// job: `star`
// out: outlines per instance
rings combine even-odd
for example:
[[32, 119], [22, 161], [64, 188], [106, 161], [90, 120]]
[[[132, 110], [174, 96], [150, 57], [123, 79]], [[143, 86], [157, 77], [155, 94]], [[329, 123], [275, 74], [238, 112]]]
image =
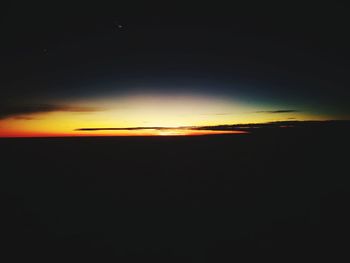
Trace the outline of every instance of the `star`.
[[118, 29], [122, 29], [124, 26], [123, 25], [118, 22], [120, 21], [114, 21], [114, 26]]

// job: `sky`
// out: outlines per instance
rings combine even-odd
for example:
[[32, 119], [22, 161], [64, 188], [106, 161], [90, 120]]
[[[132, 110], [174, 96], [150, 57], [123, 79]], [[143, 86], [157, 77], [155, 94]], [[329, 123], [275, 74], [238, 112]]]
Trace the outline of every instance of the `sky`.
[[[2, 34], [0, 46], [1, 57], [0, 100], [0, 137], [123, 135], [165, 135], [173, 133], [159, 128], [191, 127], [296, 120], [328, 120], [349, 119], [350, 114], [349, 97], [349, 80], [350, 42], [347, 35], [349, 20], [349, 6], [336, 1], [326, 5], [289, 4], [285, 2], [269, 6], [265, 3], [221, 5], [217, 3], [208, 4], [187, 2], [186, 4], [174, 3], [154, 4], [149, 1], [98, 1], [94, 3], [54, 1], [12, 1], [1, 5], [0, 26]], [[85, 128], [96, 128], [91, 132]], [[121, 128], [141, 128], [134, 130]]]

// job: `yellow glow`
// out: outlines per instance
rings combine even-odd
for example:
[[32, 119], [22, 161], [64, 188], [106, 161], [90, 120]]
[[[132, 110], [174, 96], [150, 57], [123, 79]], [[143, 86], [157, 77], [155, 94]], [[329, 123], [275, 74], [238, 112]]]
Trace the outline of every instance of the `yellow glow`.
[[[151, 94], [141, 95], [122, 96], [111, 98], [100, 98], [92, 100], [85, 100], [65, 101], [63, 105], [79, 107], [95, 107], [103, 110], [87, 112], [56, 111], [33, 114], [23, 114], [19, 117], [15, 116], [0, 120], [0, 137], [23, 136], [94, 136], [157, 135], [190, 135], [188, 131], [182, 129], [178, 130], [143, 130], [135, 131], [125, 130], [95, 131], [91, 132], [75, 131], [80, 128], [114, 128], [137, 127], [172, 127], [195, 126], [210, 126], [228, 124], [259, 123], [286, 120], [290, 118], [301, 120], [323, 120], [327, 117], [299, 112], [295, 112], [279, 114], [264, 113], [265, 107], [254, 106], [222, 97], [215, 98], [207, 96], [183, 95], [157, 95]], [[200, 132], [191, 131], [192, 134]]]

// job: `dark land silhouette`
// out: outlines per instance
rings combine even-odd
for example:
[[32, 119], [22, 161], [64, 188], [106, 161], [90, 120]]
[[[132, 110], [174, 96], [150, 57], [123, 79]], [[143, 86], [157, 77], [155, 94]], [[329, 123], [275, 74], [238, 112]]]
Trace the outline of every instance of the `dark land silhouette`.
[[244, 134], [185, 137], [116, 137], [0, 139], [1, 163], [0, 189], [1, 197], [1, 225], [2, 253], [14, 261], [31, 259], [48, 262], [248, 262], [254, 259], [287, 262], [322, 259], [338, 262], [338, 257], [348, 257], [349, 231], [349, 171], [350, 121], [335, 122], [287, 122], [291, 127], [286, 127], [286, 123], [246, 128], [252, 133]]

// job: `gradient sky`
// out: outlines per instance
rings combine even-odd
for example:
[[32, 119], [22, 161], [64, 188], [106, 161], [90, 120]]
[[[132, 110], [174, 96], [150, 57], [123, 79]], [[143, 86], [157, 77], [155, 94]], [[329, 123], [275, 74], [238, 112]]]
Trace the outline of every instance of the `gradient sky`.
[[[60, 136], [85, 135], [86, 132], [75, 130], [82, 128], [177, 127], [182, 126], [205, 126], [242, 123], [258, 123], [275, 121], [349, 119], [349, 43], [347, 35], [348, 15], [349, 7], [341, 4], [302, 6], [281, 6], [253, 5], [219, 6], [193, 5], [161, 6], [130, 1], [126, 4], [118, 1], [112, 3], [67, 3], [60, 1], [19, 2], [6, 4], [1, 14], [0, 27], [2, 32], [1, 53], [0, 136]], [[87, 135], [126, 135], [136, 131], [91, 131]], [[151, 130], [141, 131], [148, 134]]]

